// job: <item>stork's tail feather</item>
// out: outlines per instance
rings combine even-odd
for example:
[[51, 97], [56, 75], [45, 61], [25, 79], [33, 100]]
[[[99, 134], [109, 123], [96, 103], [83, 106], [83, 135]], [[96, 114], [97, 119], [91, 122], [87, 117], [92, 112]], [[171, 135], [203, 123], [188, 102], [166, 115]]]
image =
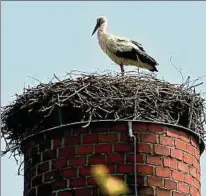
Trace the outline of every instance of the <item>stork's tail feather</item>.
[[157, 68], [156, 68], [154, 65], [152, 69], [149, 70], [152, 72], [158, 72]]

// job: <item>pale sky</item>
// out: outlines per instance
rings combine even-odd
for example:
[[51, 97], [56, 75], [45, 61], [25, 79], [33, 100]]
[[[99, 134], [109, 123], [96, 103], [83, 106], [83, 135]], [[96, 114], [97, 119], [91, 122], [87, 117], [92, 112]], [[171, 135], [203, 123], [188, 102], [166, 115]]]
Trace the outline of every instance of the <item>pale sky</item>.
[[[189, 75], [193, 80], [206, 74], [206, 66], [204, 60], [206, 56], [206, 2], [182, 2], [175, 1], [165, 2], [140, 2], [136, 1], [124, 2], [85, 2], [81, 1], [77, 2], [53, 2], [2, 2], [2, 32], [2, 59], [1, 63], [2, 69], [2, 86], [1, 101], [2, 105], [6, 105], [12, 100], [15, 93], [21, 93], [24, 86], [35, 85], [39, 83], [29, 77], [33, 77], [43, 82], [48, 82], [53, 75], [62, 76], [71, 70], [77, 70], [89, 72], [101, 72], [107, 70], [120, 71], [119, 66], [115, 65], [108, 57], [103, 54], [98, 45], [96, 36], [91, 36], [97, 17], [104, 15], [108, 17], [108, 29], [111, 33], [138, 41], [144, 46], [145, 50], [155, 58], [159, 63], [159, 67], [158, 77], [174, 83], [181, 83], [181, 77], [179, 73], [171, 64], [169, 59], [171, 55], [175, 64], [181, 67], [185, 80]], [[2, 196], [8, 196], [12, 195], [19, 196], [23, 196], [23, 176], [17, 176], [17, 171], [18, 167], [13, 158], [9, 159], [6, 155], [2, 160], [1, 166], [2, 188], [1, 192]], [[202, 184], [202, 195], [206, 195], [206, 168], [203, 164], [206, 160], [206, 153], [203, 153], [201, 158]], [[204, 84], [198, 89], [205, 92], [206, 86], [206, 79], [203, 79]], [[134, 67], [125, 69], [134, 71]], [[2, 141], [2, 149], [5, 144]]]

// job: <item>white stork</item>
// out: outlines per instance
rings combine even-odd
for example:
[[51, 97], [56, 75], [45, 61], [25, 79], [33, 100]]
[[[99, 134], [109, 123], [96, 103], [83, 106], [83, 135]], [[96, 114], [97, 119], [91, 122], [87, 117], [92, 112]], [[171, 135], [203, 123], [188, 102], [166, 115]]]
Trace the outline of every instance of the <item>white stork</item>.
[[142, 45], [135, 41], [128, 39], [129, 38], [120, 37], [110, 34], [106, 32], [107, 26], [107, 20], [105, 16], [97, 18], [97, 22], [93, 32], [92, 35], [98, 30], [98, 41], [100, 46], [104, 53], [106, 53], [111, 59], [113, 61], [120, 66], [122, 74], [123, 76], [124, 72], [124, 65], [131, 65], [150, 70], [152, 72], [158, 72], [157, 68], [156, 70], [156, 65], [159, 65], [158, 64], [155, 59], [154, 59], [146, 53]]

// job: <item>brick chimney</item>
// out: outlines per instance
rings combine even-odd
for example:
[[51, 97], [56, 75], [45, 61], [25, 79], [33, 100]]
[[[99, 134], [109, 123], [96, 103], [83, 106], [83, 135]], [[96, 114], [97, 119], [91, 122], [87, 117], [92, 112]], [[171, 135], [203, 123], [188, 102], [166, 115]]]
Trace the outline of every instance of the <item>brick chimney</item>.
[[[135, 196], [135, 186], [137, 186], [138, 196], [200, 196], [200, 155], [204, 149], [204, 143], [195, 133], [187, 129], [166, 124], [160, 124], [145, 122], [132, 122], [132, 129], [133, 133], [136, 138], [136, 150], [134, 143], [135, 140], [130, 138], [127, 123], [127, 121], [116, 122], [106, 121], [96, 122], [92, 121], [86, 129], [81, 127], [86, 124], [80, 123], [66, 125], [42, 131], [24, 140], [22, 147], [25, 159], [24, 166], [24, 196], [100, 196], [101, 193], [90, 174], [90, 166], [97, 164], [105, 164], [109, 169], [111, 174], [124, 180], [128, 185], [131, 190], [130, 195]], [[135, 169], [138, 178], [134, 179]], [[136, 155], [136, 163], [134, 163], [134, 152]]]

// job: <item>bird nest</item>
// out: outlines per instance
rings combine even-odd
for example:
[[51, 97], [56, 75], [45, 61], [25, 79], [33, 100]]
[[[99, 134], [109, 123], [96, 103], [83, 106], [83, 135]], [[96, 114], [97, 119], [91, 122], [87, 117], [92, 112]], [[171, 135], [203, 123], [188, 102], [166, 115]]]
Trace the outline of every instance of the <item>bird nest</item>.
[[188, 79], [183, 83], [178, 85], [169, 83], [165, 81], [158, 79], [154, 75], [140, 74], [133, 73], [122, 76], [109, 73], [100, 75], [96, 74], [86, 74], [82, 73], [78, 75], [72, 74], [67, 74], [67, 79], [61, 80], [57, 77], [57, 81], [46, 84], [41, 83], [35, 87], [25, 89], [22, 95], [16, 95], [16, 100], [11, 104], [3, 107], [2, 114], [2, 136], [5, 140], [7, 145], [6, 149], [3, 154], [8, 152], [15, 153], [17, 152], [21, 154], [20, 146], [23, 139], [31, 134], [39, 133], [39, 131], [63, 124], [86, 121], [89, 123], [93, 120], [145, 120], [155, 122], [162, 122], [182, 126], [191, 129], [198, 134], [204, 139], [205, 135], [204, 127], [205, 119], [205, 101], [199, 94], [194, 92], [194, 88], [199, 85]]

